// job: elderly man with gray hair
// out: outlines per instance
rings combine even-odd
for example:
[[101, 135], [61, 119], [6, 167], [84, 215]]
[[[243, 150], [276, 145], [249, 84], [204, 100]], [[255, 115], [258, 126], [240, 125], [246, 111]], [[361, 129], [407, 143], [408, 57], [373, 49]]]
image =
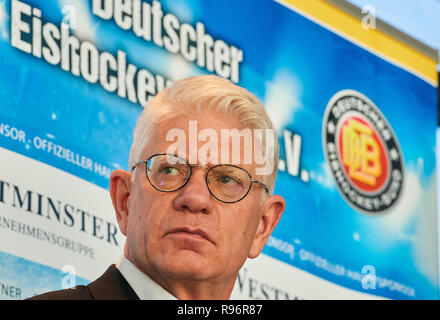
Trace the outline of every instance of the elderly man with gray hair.
[[32, 299], [229, 299], [240, 269], [248, 258], [257, 258], [279, 220], [285, 207], [285, 201], [281, 196], [272, 194], [276, 177], [279, 147], [272, 123], [261, 103], [253, 94], [227, 80], [214, 76], [197, 76], [174, 82], [172, 86], [163, 90], [147, 104], [137, 123], [129, 159], [130, 172], [115, 169], [110, 178], [110, 193], [120, 230], [127, 237], [123, 255], [116, 265], [111, 265], [101, 277], [88, 285], [43, 294]]

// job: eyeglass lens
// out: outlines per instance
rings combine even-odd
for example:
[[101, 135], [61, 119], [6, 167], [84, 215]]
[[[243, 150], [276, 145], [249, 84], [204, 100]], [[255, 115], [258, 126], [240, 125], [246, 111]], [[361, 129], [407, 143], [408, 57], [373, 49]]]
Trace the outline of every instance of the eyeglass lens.
[[[219, 165], [211, 168], [208, 172], [206, 179], [207, 185], [211, 193], [219, 200], [225, 202], [234, 202], [242, 199], [248, 192], [252, 183], [249, 174], [244, 169], [231, 165]], [[149, 159], [147, 166], [147, 176], [150, 183], [157, 189], [161, 191], [174, 191], [180, 188], [186, 183], [190, 176], [191, 172], [191, 167], [185, 161], [180, 158], [167, 155], [156, 155]]]

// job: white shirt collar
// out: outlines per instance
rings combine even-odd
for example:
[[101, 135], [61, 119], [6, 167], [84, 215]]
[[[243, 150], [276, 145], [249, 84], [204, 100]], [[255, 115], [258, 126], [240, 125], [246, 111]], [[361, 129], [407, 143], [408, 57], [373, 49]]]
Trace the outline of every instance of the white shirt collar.
[[162, 287], [155, 282], [143, 272], [139, 270], [136, 266], [123, 256], [122, 256], [116, 266], [120, 272], [130, 285], [137, 295], [141, 300], [177, 300], [177, 298], [171, 294]]

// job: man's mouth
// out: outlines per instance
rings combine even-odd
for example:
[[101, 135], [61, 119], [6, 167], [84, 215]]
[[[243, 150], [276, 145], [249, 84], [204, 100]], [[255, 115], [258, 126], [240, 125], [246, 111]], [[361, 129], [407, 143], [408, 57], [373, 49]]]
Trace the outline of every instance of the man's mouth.
[[181, 228], [177, 228], [170, 230], [172, 231], [167, 232], [167, 236], [169, 234], [188, 236], [195, 238], [196, 240], [197, 238], [207, 240], [213, 243], [214, 243], [210, 238], [206, 232], [200, 229], [193, 229], [185, 227], [179, 227]]

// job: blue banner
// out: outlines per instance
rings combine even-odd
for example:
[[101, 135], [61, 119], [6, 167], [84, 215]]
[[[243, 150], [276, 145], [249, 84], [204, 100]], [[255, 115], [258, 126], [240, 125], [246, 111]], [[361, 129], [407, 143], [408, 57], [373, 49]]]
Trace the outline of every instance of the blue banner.
[[[0, 147], [46, 164], [107, 190], [111, 171], [118, 168], [127, 169], [133, 130], [143, 105], [162, 89], [178, 79], [201, 74], [216, 74], [246, 88], [262, 100], [277, 130], [281, 147], [279, 169], [275, 192], [285, 197], [287, 206], [280, 222], [263, 251], [265, 255], [287, 264], [292, 271], [301, 270], [340, 287], [375, 296], [397, 299], [438, 299], [439, 295], [436, 177], [437, 88], [404, 68], [392, 63], [275, 1], [211, 1], [193, 0], [161, 2], [157, 1], [61, 0], [56, 1], [4, 0], [0, 2], [0, 99]], [[6, 244], [0, 244], [0, 250], [22, 257], [7, 264], [13, 270], [15, 261], [32, 258], [11, 251]], [[0, 181], [6, 181], [3, 174], [14, 162], [1, 164]], [[0, 279], [17, 276], [1, 267]], [[0, 201], [0, 212], [7, 212], [7, 205]], [[1, 261], [11, 261], [6, 253], [0, 255]], [[294, 289], [301, 295], [301, 286]], [[34, 243], [43, 249], [44, 243]]]

